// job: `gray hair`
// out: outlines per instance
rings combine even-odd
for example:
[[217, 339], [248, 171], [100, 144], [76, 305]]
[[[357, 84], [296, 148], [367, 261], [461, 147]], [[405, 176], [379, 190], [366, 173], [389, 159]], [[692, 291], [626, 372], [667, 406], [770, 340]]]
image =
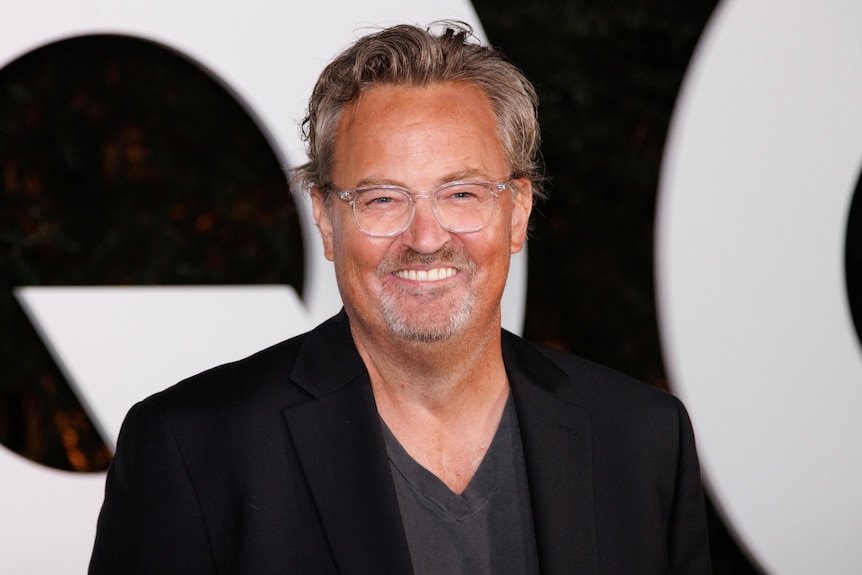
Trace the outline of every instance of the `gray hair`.
[[[331, 183], [336, 134], [344, 108], [369, 89], [381, 86], [420, 87], [446, 83], [462, 83], [479, 88], [489, 100], [497, 121], [499, 141], [508, 164], [511, 178], [528, 177], [533, 184], [533, 198], [543, 198], [541, 164], [539, 152], [540, 136], [537, 114], [538, 100], [533, 86], [516, 66], [508, 62], [500, 52], [477, 42], [469, 25], [462, 22], [438, 22], [427, 29], [409, 25], [397, 25], [361, 38], [339, 55], [323, 71], [310, 98], [307, 114], [301, 125], [302, 138], [306, 142], [309, 161], [294, 171], [294, 185], [303, 190], [314, 188], [325, 190]], [[443, 29], [438, 35], [432, 31], [434, 27]]]

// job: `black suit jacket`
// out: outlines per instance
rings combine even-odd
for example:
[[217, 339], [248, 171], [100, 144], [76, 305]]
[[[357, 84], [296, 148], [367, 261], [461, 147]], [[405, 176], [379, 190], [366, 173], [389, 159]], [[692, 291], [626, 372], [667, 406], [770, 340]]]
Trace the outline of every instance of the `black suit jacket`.
[[[344, 312], [310, 332], [247, 358], [195, 376], [134, 406], [126, 417], [109, 474], [90, 567], [90, 574], [236, 574], [410, 574], [412, 567], [368, 374], [353, 344]], [[542, 574], [708, 574], [709, 562], [701, 484], [691, 426], [682, 405], [672, 396], [575, 357], [534, 345], [503, 331], [503, 353], [522, 435], [540, 566]]]

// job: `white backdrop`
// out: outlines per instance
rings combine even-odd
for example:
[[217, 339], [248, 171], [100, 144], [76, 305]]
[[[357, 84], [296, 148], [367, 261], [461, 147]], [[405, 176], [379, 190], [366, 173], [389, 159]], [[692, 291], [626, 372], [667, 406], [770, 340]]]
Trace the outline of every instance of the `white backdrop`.
[[857, 0], [729, 0], [721, 4], [698, 48], [676, 107], [662, 175], [658, 214], [657, 271], [662, 341], [672, 388], [684, 400], [695, 422], [702, 464], [714, 501], [751, 552], [770, 574], [850, 574], [862, 571], [862, 433], [862, 355], [849, 310], [844, 275], [844, 246], [849, 209], [862, 158], [862, 4]]

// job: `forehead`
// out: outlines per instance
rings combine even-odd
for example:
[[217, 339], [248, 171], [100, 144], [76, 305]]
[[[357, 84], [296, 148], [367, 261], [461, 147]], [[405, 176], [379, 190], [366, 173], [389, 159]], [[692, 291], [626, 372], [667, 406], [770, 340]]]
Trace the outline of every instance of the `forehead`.
[[427, 181], [449, 173], [468, 172], [496, 178], [506, 177], [506, 162], [499, 142], [496, 119], [489, 100], [479, 88], [464, 84], [441, 84], [424, 87], [383, 86], [370, 89], [345, 108], [337, 131], [333, 177], [339, 185], [355, 185], [358, 181], [378, 179], [407, 184], [406, 176]]

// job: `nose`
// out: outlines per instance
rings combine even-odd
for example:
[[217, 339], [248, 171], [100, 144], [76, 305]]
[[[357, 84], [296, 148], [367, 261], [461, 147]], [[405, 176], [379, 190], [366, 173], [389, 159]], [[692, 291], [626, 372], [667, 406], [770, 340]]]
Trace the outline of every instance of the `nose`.
[[428, 254], [436, 252], [451, 239], [451, 234], [438, 220], [432, 204], [433, 200], [426, 196], [414, 196], [415, 210], [411, 223], [401, 235], [401, 243], [419, 253]]

